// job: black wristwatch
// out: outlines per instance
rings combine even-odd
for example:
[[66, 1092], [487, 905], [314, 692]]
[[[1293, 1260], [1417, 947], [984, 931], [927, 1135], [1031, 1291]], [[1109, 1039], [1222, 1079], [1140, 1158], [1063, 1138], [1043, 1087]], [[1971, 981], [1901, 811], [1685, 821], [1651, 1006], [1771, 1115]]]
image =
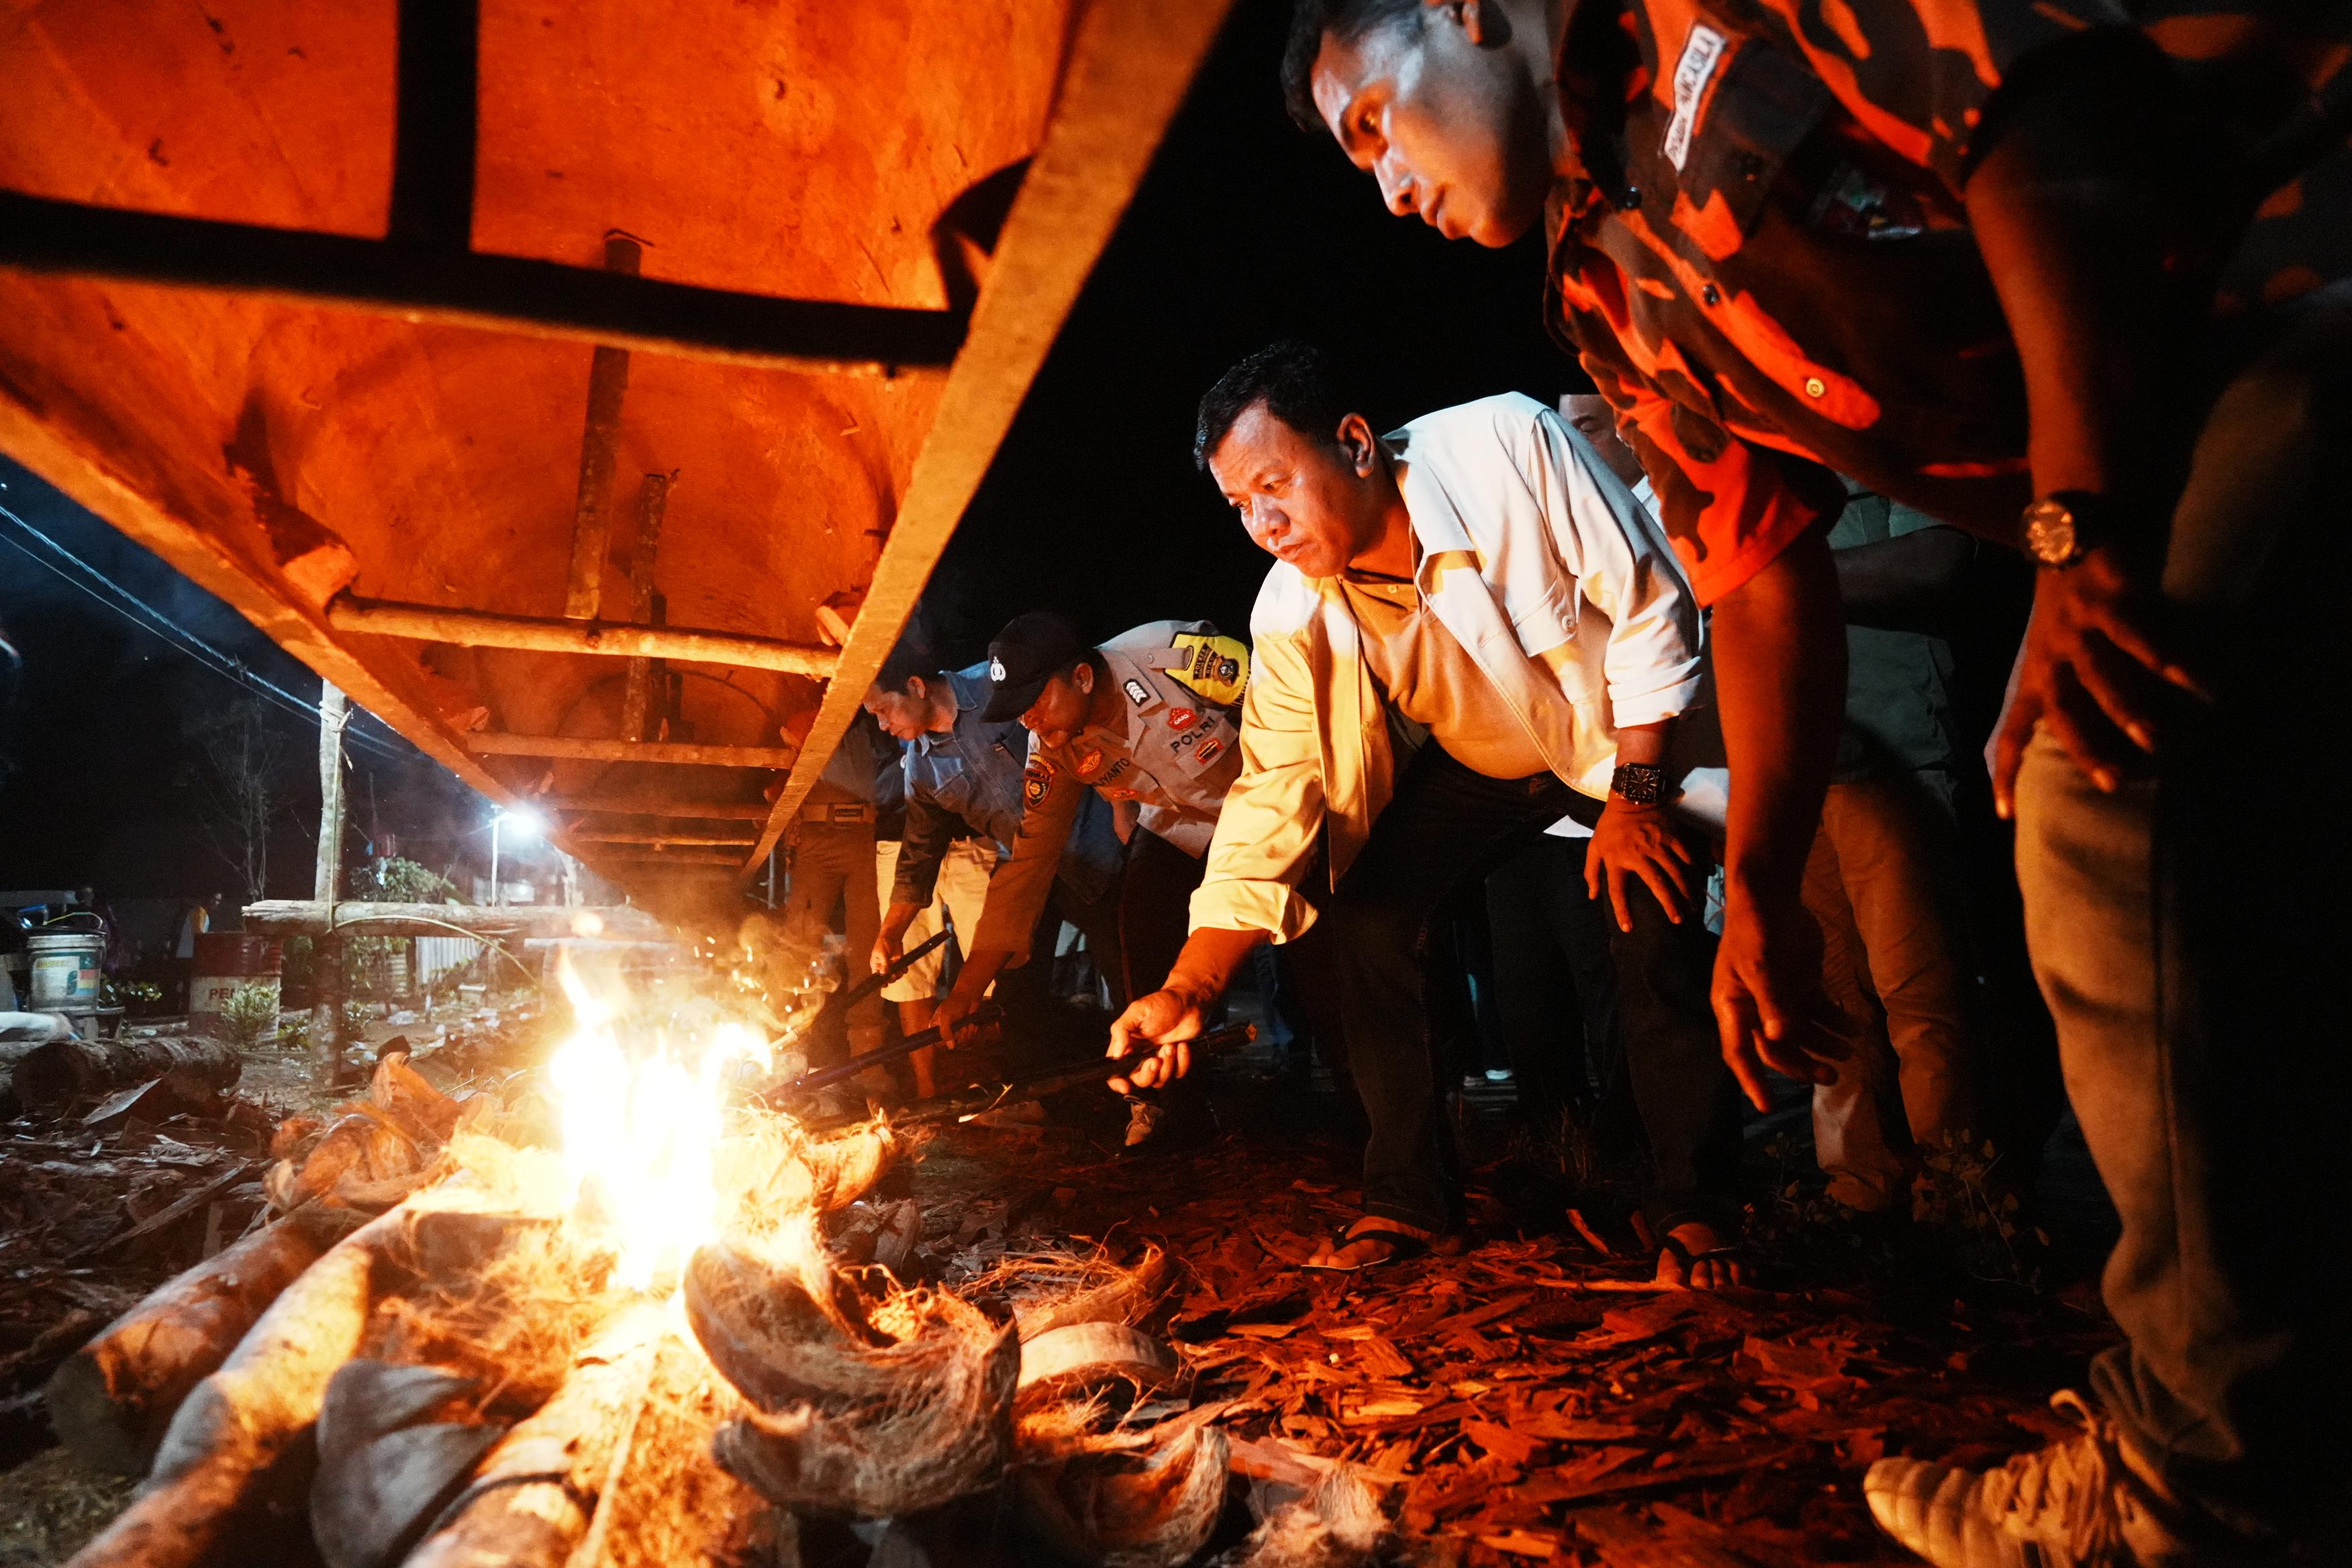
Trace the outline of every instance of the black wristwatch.
[[1661, 800], [1666, 770], [1659, 764], [1627, 763], [1616, 765], [1612, 777], [1611, 793], [1635, 805], [1656, 805]]
[[2110, 531], [2105, 526], [2111, 507], [2105, 497], [2084, 491], [2058, 491], [2026, 507], [2021, 517], [2026, 550], [2041, 565], [2062, 570], [2075, 564]]

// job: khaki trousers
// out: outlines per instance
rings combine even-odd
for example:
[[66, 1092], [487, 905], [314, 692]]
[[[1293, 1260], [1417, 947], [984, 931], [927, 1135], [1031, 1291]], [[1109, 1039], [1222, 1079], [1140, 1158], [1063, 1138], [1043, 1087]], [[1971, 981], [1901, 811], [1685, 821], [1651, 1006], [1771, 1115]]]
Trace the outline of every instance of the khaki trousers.
[[1837, 1202], [1874, 1213], [1906, 1205], [1921, 1151], [1981, 1128], [1976, 1114], [1971, 1006], [1974, 968], [1958, 855], [1953, 783], [1948, 774], [1916, 771], [1832, 784], [1806, 869], [1804, 902], [1822, 927], [1824, 943], [1823, 984], [1854, 1047], [1834, 1082], [1815, 1088], [1812, 1110], [1817, 1156]]

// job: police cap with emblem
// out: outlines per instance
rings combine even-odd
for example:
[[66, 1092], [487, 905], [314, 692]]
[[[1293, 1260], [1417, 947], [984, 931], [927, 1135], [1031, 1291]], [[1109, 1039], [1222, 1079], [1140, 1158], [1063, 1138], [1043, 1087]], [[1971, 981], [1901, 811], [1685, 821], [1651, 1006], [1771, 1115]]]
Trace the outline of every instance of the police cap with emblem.
[[1034, 704], [1049, 679], [1082, 661], [1092, 649], [1070, 620], [1054, 612], [1031, 612], [1011, 620], [989, 645], [989, 670], [996, 689], [981, 714], [986, 722], [1003, 722], [1017, 719]]

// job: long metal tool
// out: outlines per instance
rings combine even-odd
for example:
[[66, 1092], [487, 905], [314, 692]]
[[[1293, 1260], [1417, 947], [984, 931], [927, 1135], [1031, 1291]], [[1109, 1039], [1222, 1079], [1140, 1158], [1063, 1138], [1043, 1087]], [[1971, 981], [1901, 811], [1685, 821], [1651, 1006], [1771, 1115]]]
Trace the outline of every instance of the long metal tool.
[[827, 1005], [835, 1009], [845, 1009], [856, 1005], [905, 975], [922, 959], [950, 939], [951, 931], [944, 927], [918, 946], [905, 952], [886, 970], [870, 975], [832, 1000]]
[[[1090, 1058], [1032, 1073], [1001, 1083], [982, 1086], [908, 1104], [890, 1112], [889, 1121], [895, 1126], [969, 1120], [1017, 1099], [1032, 1099], [1118, 1076], [1135, 1066], [1133, 1059]], [[1188, 1042], [1195, 1055], [1234, 1049], [1255, 1041], [1257, 1026], [1241, 1023], [1209, 1031]], [[810, 1131], [823, 1131], [865, 1120], [861, 1115], [807, 1123]]]
[[[761, 1103], [773, 1107], [857, 1076], [873, 1068], [892, 1062], [941, 1043], [942, 1031], [935, 1026], [907, 1037], [896, 1045], [856, 1056], [850, 1062], [837, 1067], [810, 1071], [755, 1096]], [[961, 1021], [964, 1026], [988, 1024], [1001, 1019], [1001, 1011], [992, 1004], [984, 1004]]]

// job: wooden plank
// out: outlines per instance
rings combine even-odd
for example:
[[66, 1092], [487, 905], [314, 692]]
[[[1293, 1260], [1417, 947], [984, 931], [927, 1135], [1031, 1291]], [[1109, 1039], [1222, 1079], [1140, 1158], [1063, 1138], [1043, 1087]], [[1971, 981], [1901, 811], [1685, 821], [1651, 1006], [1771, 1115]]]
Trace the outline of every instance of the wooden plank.
[[1052, 123], [1008, 216], [972, 318], [868, 589], [796, 767], [739, 877], [749, 882], [798, 811], [855, 716], [992, 461], [1082, 287], [1123, 215], [1228, 11], [1231, 0], [1097, 0], [1082, 16]]
[[488, 647], [638, 659], [656, 658], [783, 671], [823, 678], [831, 673], [838, 657], [832, 649], [744, 634], [690, 628], [603, 623], [593, 620], [558, 619], [354, 597], [346, 592], [329, 603], [326, 619], [336, 630], [468, 647]]
[[790, 768], [800, 752], [789, 747], [753, 747], [684, 742], [661, 742], [577, 737], [519, 735], [483, 731], [467, 737], [474, 755], [514, 755], [559, 759], [777, 770]]

